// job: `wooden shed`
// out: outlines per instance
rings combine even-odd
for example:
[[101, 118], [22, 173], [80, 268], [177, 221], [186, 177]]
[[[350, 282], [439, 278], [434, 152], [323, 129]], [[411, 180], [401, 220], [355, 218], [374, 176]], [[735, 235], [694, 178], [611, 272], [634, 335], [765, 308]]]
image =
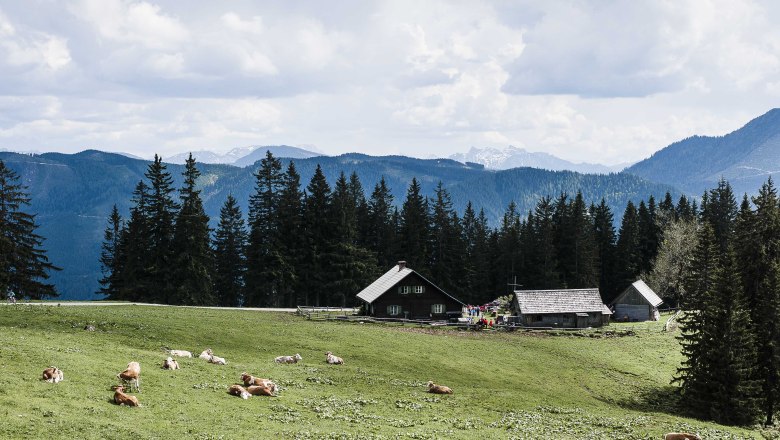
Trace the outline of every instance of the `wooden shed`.
[[611, 311], [603, 304], [598, 288], [586, 289], [530, 290], [519, 290], [514, 292], [514, 311], [517, 316], [516, 322], [529, 327], [550, 327], [577, 328], [596, 327], [608, 324]]
[[422, 319], [434, 319], [438, 320], [461, 316], [464, 304], [460, 301], [447, 293], [418, 273], [406, 266], [406, 261], [400, 261], [391, 269], [357, 294], [357, 297], [365, 303], [366, 315], [385, 318]]
[[613, 315], [615, 320], [626, 321], [646, 321], [650, 320], [657, 321], [660, 317], [658, 306], [664, 302], [644, 281], [638, 280], [625, 289], [612, 303], [612, 307], [614, 311]]

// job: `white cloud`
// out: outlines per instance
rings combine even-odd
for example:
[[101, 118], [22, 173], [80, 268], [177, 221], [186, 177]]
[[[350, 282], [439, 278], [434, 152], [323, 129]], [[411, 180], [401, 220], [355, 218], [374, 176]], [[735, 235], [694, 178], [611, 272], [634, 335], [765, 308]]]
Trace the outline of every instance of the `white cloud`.
[[707, 0], [612, 2], [593, 0], [565, 2], [476, 2], [385, 0], [345, 3], [267, 2], [202, 3], [180, 0], [76, 0], [66, 3], [32, 0], [0, 5], [0, 147], [76, 150], [91, 146], [150, 156], [149, 145], [166, 156], [187, 148], [223, 149], [256, 143], [315, 144], [329, 154], [357, 150], [372, 154], [447, 155], [476, 146], [521, 145], [532, 151], [544, 150], [571, 160], [617, 162], [639, 159], [676, 140], [695, 134], [724, 134], [776, 105], [780, 90], [780, 32], [774, 24], [780, 20], [780, 7], [768, 1]]

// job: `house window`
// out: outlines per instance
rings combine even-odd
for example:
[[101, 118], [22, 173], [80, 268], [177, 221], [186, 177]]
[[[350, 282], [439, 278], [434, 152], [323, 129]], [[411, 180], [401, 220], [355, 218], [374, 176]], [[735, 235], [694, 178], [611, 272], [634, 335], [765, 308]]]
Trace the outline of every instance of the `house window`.
[[397, 305], [391, 305], [387, 307], [387, 311], [388, 315], [393, 316], [400, 315], [401, 313], [401, 306]]
[[443, 304], [433, 304], [431, 309], [433, 314], [443, 314], [445, 311], [445, 305]]
[[399, 294], [409, 294], [411, 291], [411, 286], [399, 286], [398, 290], [399, 292]]
[[424, 286], [414, 286], [414, 293], [419, 294], [424, 292], [425, 290]]

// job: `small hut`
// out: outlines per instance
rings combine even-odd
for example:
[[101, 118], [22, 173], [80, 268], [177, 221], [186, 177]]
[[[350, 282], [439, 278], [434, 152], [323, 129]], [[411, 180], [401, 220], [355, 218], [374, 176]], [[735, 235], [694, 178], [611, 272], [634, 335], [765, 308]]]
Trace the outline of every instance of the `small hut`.
[[529, 290], [515, 290], [514, 311], [520, 324], [529, 327], [548, 327], [581, 328], [602, 326], [608, 324], [610, 312], [603, 303], [598, 288], [586, 289]]
[[645, 282], [640, 279], [634, 282], [621, 293], [611, 304], [614, 311], [613, 316], [615, 320], [624, 321], [656, 321], [661, 318], [657, 307], [664, 302]]

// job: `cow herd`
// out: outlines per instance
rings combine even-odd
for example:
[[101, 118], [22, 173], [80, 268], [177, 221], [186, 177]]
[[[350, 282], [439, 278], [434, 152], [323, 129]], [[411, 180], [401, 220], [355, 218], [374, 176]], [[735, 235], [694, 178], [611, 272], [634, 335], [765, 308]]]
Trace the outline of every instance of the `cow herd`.
[[[128, 363], [127, 368], [116, 375], [122, 384], [113, 386], [114, 394], [113, 402], [118, 405], [138, 407], [140, 403], [137, 397], [125, 392], [126, 388], [131, 393], [141, 391], [141, 367], [139, 362], [133, 361]], [[245, 372], [241, 374], [240, 379], [243, 384], [233, 384], [228, 389], [229, 394], [246, 399], [252, 396], [266, 396], [273, 397], [277, 396], [278, 388], [276, 384], [269, 379], [259, 378]], [[183, 350], [166, 350], [169, 355], [162, 363], [162, 368], [168, 370], [177, 370], [181, 368], [175, 357], [193, 358], [193, 353]], [[55, 366], [45, 368], [42, 374], [42, 379], [50, 383], [58, 383], [64, 379], [63, 371]], [[221, 357], [214, 355], [211, 349], [207, 348], [197, 357], [210, 363], [218, 365], [226, 365], [227, 361]], [[301, 354], [279, 356], [274, 359], [275, 363], [294, 364], [302, 360]], [[452, 394], [452, 390], [448, 387], [428, 382], [428, 392], [438, 394]], [[336, 365], [344, 365], [343, 358], [336, 356], [328, 350], [325, 354], [327, 364]]]

